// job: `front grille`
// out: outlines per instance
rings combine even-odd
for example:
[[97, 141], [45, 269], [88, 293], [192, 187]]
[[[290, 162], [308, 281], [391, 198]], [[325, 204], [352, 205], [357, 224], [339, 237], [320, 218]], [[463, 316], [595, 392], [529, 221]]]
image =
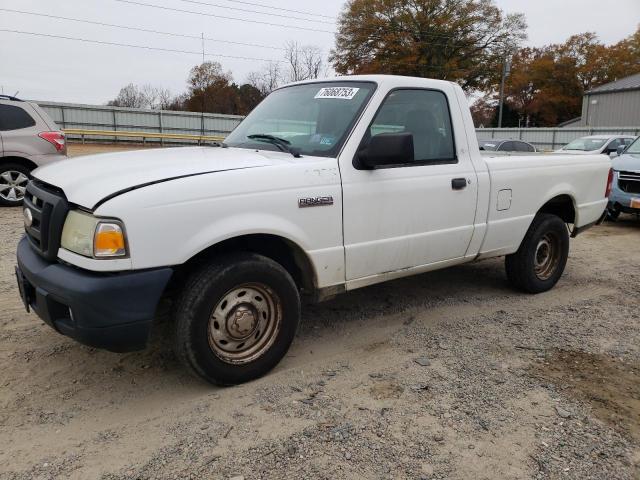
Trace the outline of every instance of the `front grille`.
[[38, 181], [34, 180], [28, 183], [24, 199], [24, 206], [30, 210], [33, 219], [30, 226], [25, 226], [26, 235], [34, 250], [46, 259], [52, 261], [56, 259], [60, 243], [63, 225], [69, 208], [65, 196], [61, 190]]
[[621, 190], [627, 193], [640, 193], [640, 172], [622, 171], [618, 173], [618, 185]]

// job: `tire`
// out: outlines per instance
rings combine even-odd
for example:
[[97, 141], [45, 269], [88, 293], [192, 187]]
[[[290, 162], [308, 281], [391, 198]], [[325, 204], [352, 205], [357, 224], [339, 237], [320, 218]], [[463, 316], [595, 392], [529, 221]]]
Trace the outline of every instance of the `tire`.
[[554, 215], [542, 213], [535, 216], [517, 252], [506, 257], [505, 262], [507, 276], [511, 284], [520, 290], [530, 293], [541, 293], [549, 290], [557, 283], [565, 269], [569, 251], [569, 237], [567, 227], [563, 220]]
[[29, 169], [23, 165], [10, 163], [0, 164], [0, 206], [16, 207], [22, 205], [24, 196], [24, 189], [26, 189], [27, 182], [31, 178]]
[[608, 210], [607, 208], [607, 220], [614, 222], [618, 219], [620, 215], [620, 211], [618, 210], [613, 209], [609, 208]]
[[236, 253], [216, 258], [196, 272], [188, 279], [175, 305], [173, 317], [175, 324], [175, 350], [178, 357], [194, 374], [211, 383], [221, 385], [234, 385], [260, 377], [277, 365], [287, 352], [294, 338], [300, 319], [300, 296], [295, 283], [291, 276], [281, 265], [266, 257], [251, 253]]

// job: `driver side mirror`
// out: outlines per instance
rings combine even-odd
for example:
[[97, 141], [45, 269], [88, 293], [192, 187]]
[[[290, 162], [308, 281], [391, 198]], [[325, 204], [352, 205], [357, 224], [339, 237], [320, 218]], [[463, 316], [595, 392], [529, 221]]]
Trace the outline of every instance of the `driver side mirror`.
[[620, 155], [625, 151], [627, 146], [625, 145], [619, 145], [616, 150], [616, 154], [619, 156]]
[[372, 137], [365, 148], [358, 152], [354, 162], [354, 166], [359, 169], [374, 169], [382, 167], [410, 163], [414, 161], [414, 150], [413, 135], [404, 131], [403, 133], [382, 133]]

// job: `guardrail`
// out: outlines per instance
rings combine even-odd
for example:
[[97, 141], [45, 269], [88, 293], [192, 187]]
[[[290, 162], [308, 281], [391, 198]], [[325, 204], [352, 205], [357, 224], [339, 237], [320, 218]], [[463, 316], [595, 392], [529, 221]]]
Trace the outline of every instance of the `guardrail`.
[[225, 136], [207, 136], [187, 134], [176, 134], [134, 131], [94, 130], [74, 129], [64, 129], [65, 135], [79, 136], [84, 145], [86, 136], [103, 137], [113, 137], [116, 142], [118, 137], [135, 138], [142, 139], [143, 146], [147, 139], [158, 139], [162, 142], [164, 140], [182, 140], [192, 142], [197, 142], [198, 145], [209, 142], [220, 142], [224, 140]]

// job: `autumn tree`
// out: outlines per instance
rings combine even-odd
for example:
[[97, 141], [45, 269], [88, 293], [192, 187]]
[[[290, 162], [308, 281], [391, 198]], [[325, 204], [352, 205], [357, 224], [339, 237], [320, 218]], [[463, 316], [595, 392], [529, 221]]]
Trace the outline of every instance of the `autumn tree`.
[[[581, 115], [582, 96], [593, 88], [629, 75], [640, 72], [640, 29], [619, 43], [608, 46], [602, 43], [594, 33], [585, 33], [572, 36], [561, 44], [553, 44], [536, 48], [522, 48], [513, 56], [511, 71], [505, 86], [505, 103], [520, 115], [516, 124], [504, 123], [505, 126], [553, 126]], [[497, 92], [499, 78], [494, 78], [492, 91]]]
[[456, 81], [468, 91], [485, 87], [500, 69], [506, 53], [515, 50], [519, 43], [525, 39], [526, 26], [523, 14], [505, 14], [490, 0], [349, 0], [339, 19], [335, 45], [329, 58], [336, 72], [343, 74], [385, 73], [444, 79]]

